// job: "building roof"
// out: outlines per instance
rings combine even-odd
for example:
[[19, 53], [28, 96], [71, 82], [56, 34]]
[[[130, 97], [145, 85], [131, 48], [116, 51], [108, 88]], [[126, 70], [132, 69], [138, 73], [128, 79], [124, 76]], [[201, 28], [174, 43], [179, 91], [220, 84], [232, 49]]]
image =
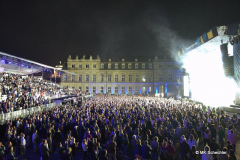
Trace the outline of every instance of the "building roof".
[[1, 66], [2, 67], [4, 68], [4, 72], [9, 72], [15, 74], [23, 74], [23, 75], [35, 73], [42, 71], [46, 69], [47, 70], [57, 70], [73, 74], [75, 74], [70, 72], [62, 70], [59, 68], [54, 67], [40, 63], [30, 60], [12, 55], [6, 53], [0, 52]]

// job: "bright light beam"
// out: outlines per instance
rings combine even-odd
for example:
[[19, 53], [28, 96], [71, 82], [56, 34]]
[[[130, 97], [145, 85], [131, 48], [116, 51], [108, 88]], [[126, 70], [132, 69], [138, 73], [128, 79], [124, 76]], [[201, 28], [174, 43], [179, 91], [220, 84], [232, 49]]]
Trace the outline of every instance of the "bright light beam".
[[192, 93], [192, 99], [202, 102], [206, 105], [212, 106], [213, 107], [228, 106], [234, 102], [235, 96], [236, 92], [237, 94], [238, 89], [237, 85], [234, 79], [227, 78], [224, 74], [223, 66], [221, 56], [220, 45], [215, 45], [211, 43], [207, 43], [189, 52], [183, 59], [183, 66], [189, 74], [190, 80], [190, 85]]

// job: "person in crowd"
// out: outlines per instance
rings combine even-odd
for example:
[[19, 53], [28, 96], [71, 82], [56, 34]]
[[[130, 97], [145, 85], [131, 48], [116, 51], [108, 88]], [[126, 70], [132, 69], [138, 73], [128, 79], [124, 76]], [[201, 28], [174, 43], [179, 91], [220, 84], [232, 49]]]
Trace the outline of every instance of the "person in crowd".
[[[122, 138], [122, 147], [123, 147], [123, 152], [125, 157], [126, 156], [127, 149], [129, 145], [129, 139], [128, 139], [128, 135], [127, 134], [124, 134], [123, 138]], [[113, 137], [115, 137], [113, 136]], [[116, 139], [114, 138], [114, 139]]]
[[0, 160], [3, 160], [5, 152], [5, 147], [2, 143], [1, 141], [0, 144]]
[[180, 144], [180, 150], [181, 160], [187, 160], [187, 155], [190, 150], [190, 147], [188, 143], [186, 142], [186, 138], [183, 138], [181, 143]]
[[210, 143], [211, 132], [210, 131], [208, 126], [204, 133], [204, 145], [205, 147], [207, 143], [208, 146]]
[[109, 156], [109, 160], [115, 160], [116, 158], [116, 151], [117, 143], [114, 141], [114, 137], [111, 137], [111, 141], [107, 144]]
[[49, 151], [47, 140], [45, 139], [43, 139], [41, 144], [40, 147], [41, 152], [42, 160], [48, 160], [49, 159], [49, 155], [50, 149]]
[[174, 156], [175, 152], [176, 154], [175, 149], [172, 142], [169, 140], [166, 148], [167, 154], [167, 159], [169, 160], [173, 160], [174, 158]]
[[21, 159], [25, 159], [26, 145], [25, 134], [21, 133], [20, 144], [20, 155]]
[[72, 157], [74, 160], [76, 155], [78, 144], [78, 142], [75, 142], [75, 138], [73, 136], [70, 143], [70, 145], [72, 149]]
[[58, 147], [57, 151], [59, 156], [58, 157], [59, 160], [62, 160], [64, 153], [65, 148], [63, 148], [61, 141], [59, 144], [58, 142]]
[[82, 147], [84, 154], [84, 160], [87, 158], [88, 145], [88, 141], [85, 139], [83, 139], [82, 143]]
[[229, 155], [229, 151], [232, 149], [233, 151], [233, 146], [229, 140], [227, 140], [227, 148], [226, 146], [227, 150], [227, 151]]
[[38, 141], [39, 139], [37, 130], [36, 129], [32, 136], [32, 142], [34, 145], [34, 152], [37, 152], [38, 150]]
[[141, 160], [142, 158], [142, 153], [141, 146], [142, 148], [141, 141], [139, 138], [136, 143], [135, 150], [135, 158], [140, 159]]
[[131, 158], [133, 159], [135, 156], [135, 152], [137, 140], [136, 135], [133, 135], [133, 137], [131, 141]]
[[152, 150], [151, 146], [150, 146], [148, 141], [145, 141], [144, 145], [141, 147], [142, 153], [142, 158], [145, 160], [151, 160], [152, 155], [150, 154], [152, 154]]
[[103, 149], [100, 157], [99, 156], [99, 160], [108, 160], [107, 154], [107, 150], [105, 149]]
[[93, 151], [91, 158], [93, 160], [99, 160], [98, 151], [98, 147], [96, 146], [94, 146]]
[[194, 144], [189, 152], [189, 154], [190, 160], [197, 160], [198, 158], [198, 154], [196, 154], [197, 149], [195, 145]]
[[15, 155], [15, 154], [12, 146], [11, 146], [8, 154], [7, 157], [8, 160], [18, 160], [17, 156], [16, 158]]
[[156, 160], [154, 159], [158, 160], [159, 146], [158, 139], [157, 135], [156, 138], [155, 136], [152, 142], [151, 141], [152, 155], [152, 160]]
[[224, 126], [220, 125], [218, 133], [219, 137], [219, 141], [221, 149], [223, 149], [224, 145], [225, 132], [223, 127]]
[[72, 149], [70, 146], [69, 148], [65, 150], [63, 158], [65, 160], [73, 160], [72, 153]]
[[[213, 138], [212, 141], [209, 146], [211, 151], [218, 151], [219, 147], [219, 146], [216, 142], [215, 138]], [[215, 154], [213, 154], [214, 159], [218, 158], [217, 157], [217, 155]]]
[[209, 146], [205, 146], [204, 149], [204, 151], [207, 153], [202, 154], [202, 160], [213, 160], [213, 155], [212, 154], [208, 154], [209, 151], [211, 151]]
[[195, 137], [191, 134], [189, 139], [188, 142], [190, 148], [192, 148], [193, 144], [194, 145], [196, 146], [196, 142]]
[[219, 154], [218, 156], [218, 160], [228, 160], [227, 149], [225, 146], [222, 151], [226, 153], [222, 154]]
[[233, 147], [233, 151], [235, 152], [236, 145], [237, 141], [237, 138], [233, 131], [233, 129], [231, 129], [229, 134], [228, 135], [228, 139], [231, 143]]
[[229, 151], [228, 160], [237, 160], [235, 153], [232, 149]]

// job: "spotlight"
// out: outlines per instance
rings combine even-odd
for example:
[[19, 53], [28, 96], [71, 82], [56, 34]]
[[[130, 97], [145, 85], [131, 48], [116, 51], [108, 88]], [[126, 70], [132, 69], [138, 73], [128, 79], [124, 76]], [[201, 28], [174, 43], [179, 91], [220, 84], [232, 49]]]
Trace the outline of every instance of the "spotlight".
[[8, 62], [11, 64], [11, 61]]

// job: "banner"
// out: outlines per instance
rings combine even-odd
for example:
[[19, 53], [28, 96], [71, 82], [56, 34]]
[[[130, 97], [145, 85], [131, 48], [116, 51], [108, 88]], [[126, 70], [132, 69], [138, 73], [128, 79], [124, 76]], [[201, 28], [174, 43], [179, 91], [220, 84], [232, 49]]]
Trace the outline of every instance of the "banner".
[[205, 43], [214, 38], [218, 36], [217, 28], [216, 26], [214, 27], [207, 32], [202, 35], [195, 40], [191, 45], [185, 48], [181, 48], [183, 49], [180, 51], [178, 51], [178, 55], [181, 56], [189, 52]]

